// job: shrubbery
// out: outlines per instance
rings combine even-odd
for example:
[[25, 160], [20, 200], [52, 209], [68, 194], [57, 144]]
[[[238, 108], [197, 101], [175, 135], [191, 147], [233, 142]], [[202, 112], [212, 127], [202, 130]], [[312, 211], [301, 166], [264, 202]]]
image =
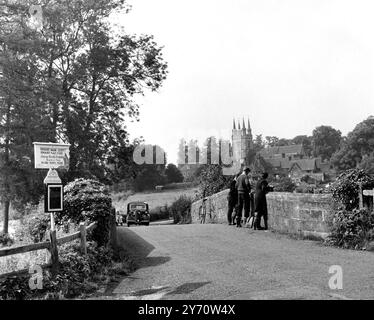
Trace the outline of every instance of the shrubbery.
[[160, 220], [169, 219], [170, 215], [170, 210], [167, 205], [161, 207], [160, 206], [155, 208], [150, 211], [150, 221], [155, 221]]
[[275, 193], [276, 192], [292, 192], [296, 189], [296, 185], [293, 182], [289, 177], [282, 177], [277, 181], [273, 183]]
[[77, 224], [83, 221], [92, 222], [97, 222], [97, 225], [94, 229], [92, 235], [93, 239], [101, 246], [106, 245], [109, 239], [109, 235], [112, 203], [108, 190], [106, 186], [95, 180], [77, 179], [64, 186], [64, 211], [56, 215], [56, 222], [62, 224], [72, 222]]
[[328, 243], [346, 248], [352, 248], [356, 249], [365, 248], [366, 244], [374, 239], [374, 214], [366, 209], [359, 209], [359, 189], [361, 184], [363, 189], [367, 188], [372, 189], [374, 185], [374, 181], [365, 171], [357, 169], [352, 169], [340, 174], [335, 182], [331, 185], [330, 190], [332, 193], [334, 201], [332, 209], [327, 219], [328, 224], [330, 231], [330, 235], [327, 240]]
[[0, 233], [0, 247], [3, 246], [11, 246], [14, 242], [14, 240], [8, 235], [10, 234], [5, 234], [1, 232]]
[[192, 202], [192, 198], [188, 197], [185, 195], [181, 195], [170, 207], [170, 212], [171, 210], [174, 219], [174, 223], [190, 223], [191, 221], [191, 214], [190, 214]]
[[222, 167], [219, 165], [203, 165], [199, 177], [200, 190], [199, 191], [199, 198], [207, 197], [224, 190], [228, 188], [231, 181], [232, 177], [227, 176], [223, 175], [222, 171]]
[[35, 292], [30, 289], [29, 284], [30, 275], [11, 277], [0, 279], [0, 299], [9, 300], [33, 299], [36, 298], [53, 299], [74, 298], [91, 293], [97, 290], [100, 284], [105, 285], [118, 274], [122, 275], [130, 273], [133, 267], [130, 262], [122, 258], [117, 257], [112, 250], [105, 247], [98, 247], [96, 243], [88, 242], [87, 255], [83, 256], [80, 252], [80, 246], [76, 244], [72, 243], [62, 246], [59, 253], [61, 265], [57, 275], [52, 277], [50, 273], [46, 271], [43, 272], [43, 288]]
[[359, 187], [361, 183], [363, 189], [373, 189], [374, 185], [374, 179], [363, 170], [357, 169], [352, 169], [344, 172], [339, 175], [334, 183], [331, 184], [330, 190], [332, 194], [335, 201], [342, 205], [345, 210], [351, 210], [359, 207]]
[[365, 248], [368, 242], [374, 240], [374, 214], [366, 209], [354, 209], [351, 211], [342, 209], [335, 211], [328, 217], [328, 224], [331, 234], [327, 240], [327, 242], [340, 247], [358, 249]]
[[30, 236], [34, 243], [41, 242], [44, 238], [47, 231], [50, 227], [50, 214], [48, 213], [42, 213], [35, 215], [31, 216], [27, 219], [26, 226], [28, 235]]

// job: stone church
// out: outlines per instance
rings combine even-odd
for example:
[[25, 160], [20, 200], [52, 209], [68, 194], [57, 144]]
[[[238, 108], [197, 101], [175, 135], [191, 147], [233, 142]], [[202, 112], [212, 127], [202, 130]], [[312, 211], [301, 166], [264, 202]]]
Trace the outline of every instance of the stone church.
[[250, 151], [253, 150], [253, 138], [249, 120], [248, 118], [247, 123], [247, 128], [243, 119], [241, 127], [239, 120], [237, 123], [233, 120], [232, 138], [231, 145], [232, 154], [234, 161], [238, 161], [243, 166], [250, 166]]

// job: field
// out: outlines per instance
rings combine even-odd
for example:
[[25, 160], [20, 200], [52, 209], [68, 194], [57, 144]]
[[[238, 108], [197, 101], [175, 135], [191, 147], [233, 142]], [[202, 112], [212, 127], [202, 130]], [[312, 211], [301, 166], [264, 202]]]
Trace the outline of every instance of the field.
[[112, 198], [114, 207], [119, 211], [125, 211], [127, 204], [132, 201], [140, 201], [149, 203], [150, 210], [155, 208], [167, 205], [169, 206], [182, 195], [194, 198], [198, 191], [198, 187], [194, 187], [189, 185], [177, 185], [166, 186], [166, 189], [161, 191], [154, 191], [138, 193], [130, 194], [132, 193], [119, 192], [112, 194]]

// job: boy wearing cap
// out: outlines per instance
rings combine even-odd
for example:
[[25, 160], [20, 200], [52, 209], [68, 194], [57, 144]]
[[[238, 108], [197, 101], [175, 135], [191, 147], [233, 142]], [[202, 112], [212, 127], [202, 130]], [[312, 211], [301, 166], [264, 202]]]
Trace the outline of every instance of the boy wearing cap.
[[243, 173], [238, 177], [236, 183], [236, 187], [238, 194], [238, 204], [237, 206], [238, 210], [236, 218], [237, 226], [237, 227], [241, 227], [241, 221], [243, 206], [244, 208], [244, 216], [246, 220], [249, 216], [250, 210], [250, 206], [249, 195], [251, 190], [251, 186], [249, 182], [248, 173], [249, 175], [250, 170], [247, 166], [243, 168]]

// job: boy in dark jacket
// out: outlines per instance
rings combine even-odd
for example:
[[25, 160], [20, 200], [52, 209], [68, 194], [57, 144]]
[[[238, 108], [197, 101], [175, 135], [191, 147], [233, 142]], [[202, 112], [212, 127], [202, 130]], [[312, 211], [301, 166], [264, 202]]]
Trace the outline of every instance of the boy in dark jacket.
[[241, 174], [237, 174], [234, 178], [230, 184], [230, 188], [229, 193], [227, 198], [228, 202], [228, 206], [227, 219], [229, 225], [235, 224], [234, 223], [234, 219], [232, 216], [234, 210], [237, 203], [237, 196], [236, 183], [237, 177]]
[[[265, 172], [262, 176], [262, 179], [258, 182], [256, 186], [255, 201], [255, 220], [254, 229], [261, 230], [267, 230], [268, 228], [268, 212], [267, 207], [266, 194], [271, 191], [273, 191], [273, 188], [269, 186], [267, 181], [268, 175], [269, 174]], [[261, 226], [261, 217], [263, 217], [265, 226], [263, 229]]]

